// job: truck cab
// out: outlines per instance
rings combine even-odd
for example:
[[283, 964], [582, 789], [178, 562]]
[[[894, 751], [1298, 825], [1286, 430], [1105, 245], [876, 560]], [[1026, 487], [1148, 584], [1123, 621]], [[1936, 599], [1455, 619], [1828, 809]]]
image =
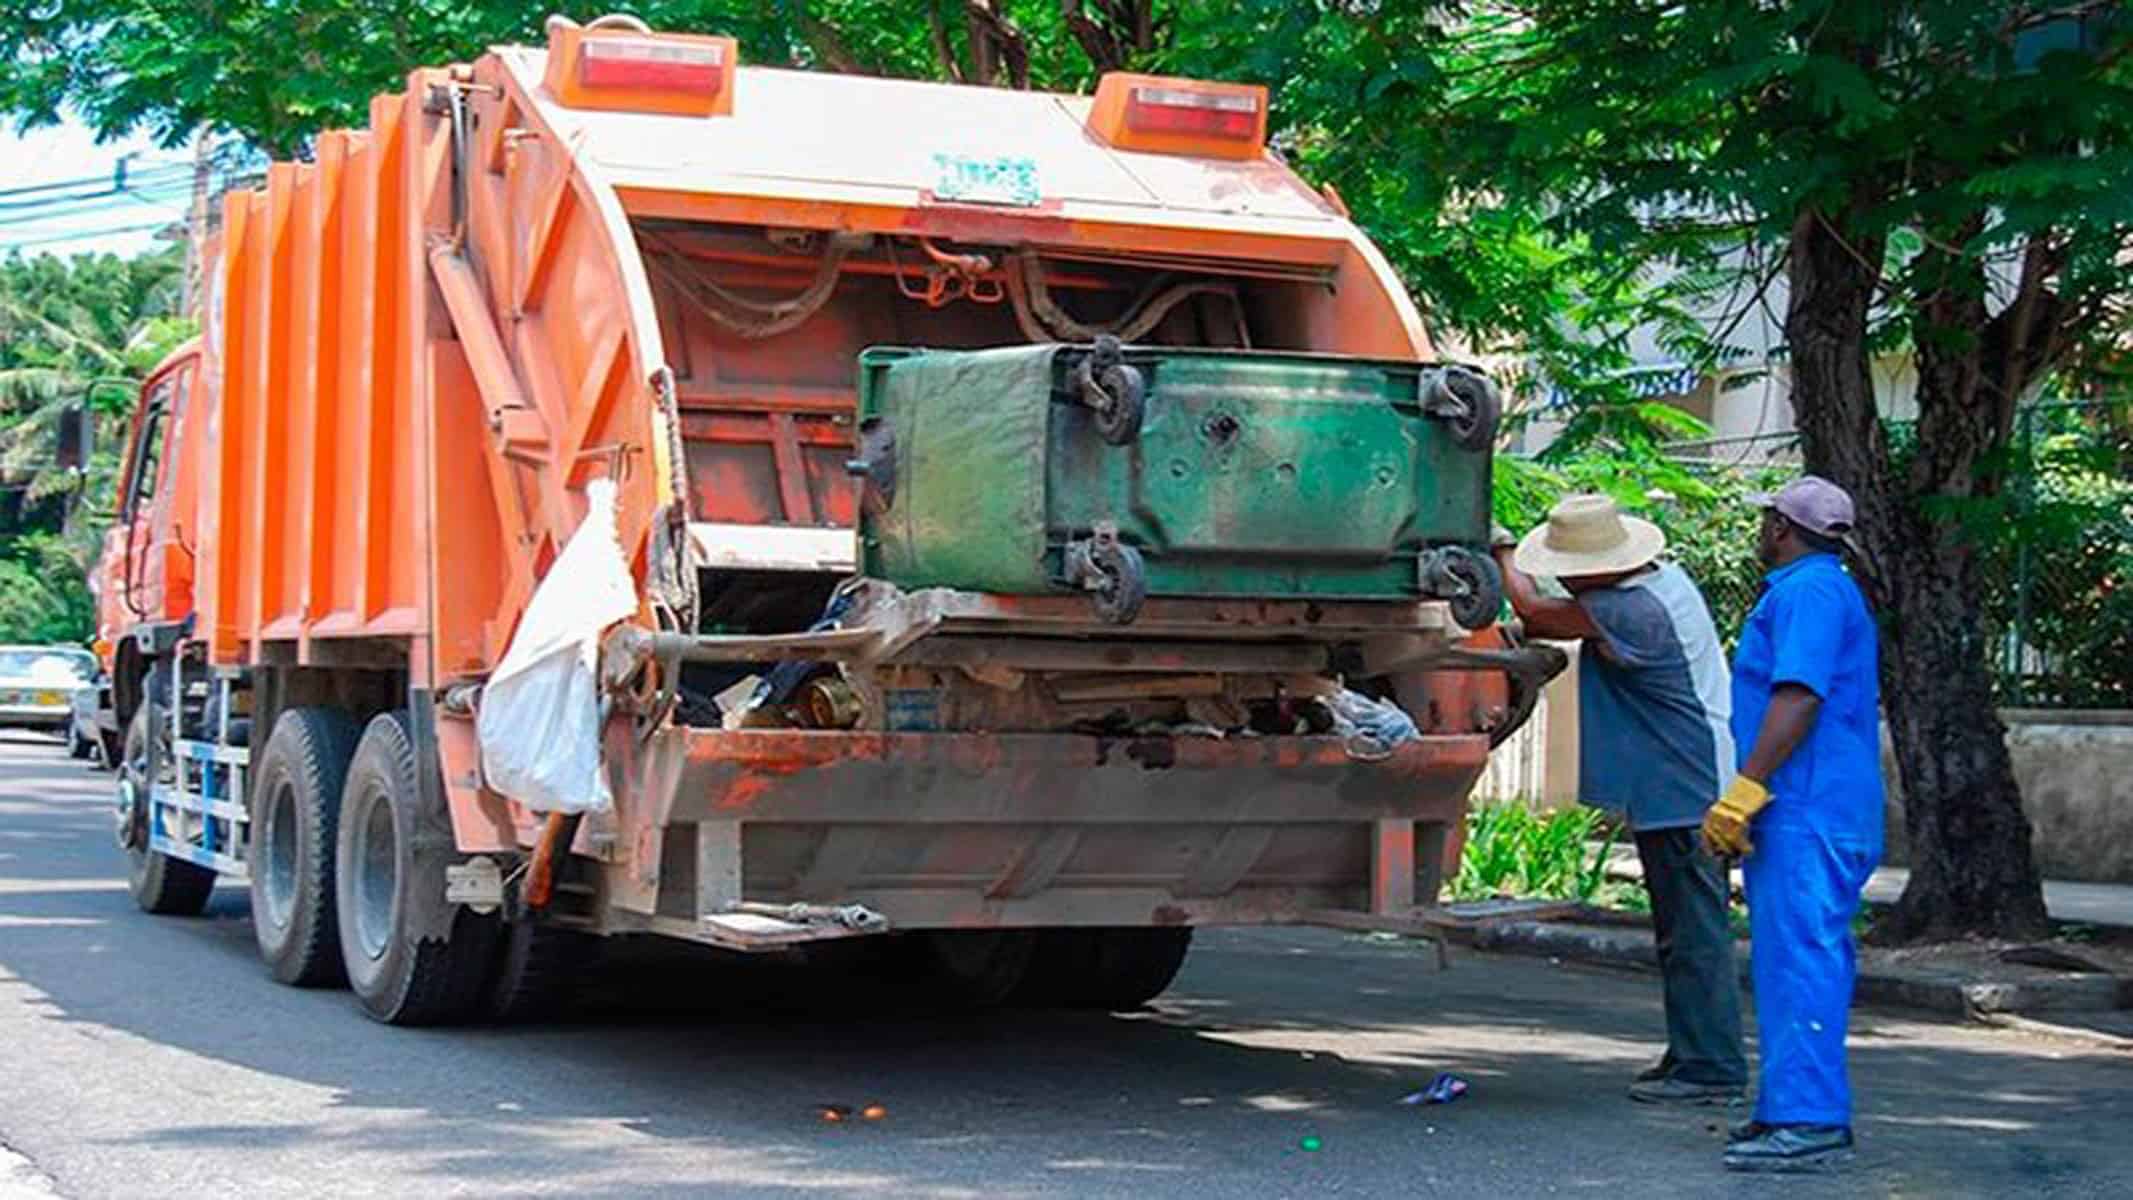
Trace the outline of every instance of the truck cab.
[[161, 639], [172, 639], [193, 612], [194, 533], [187, 530], [199, 472], [202, 435], [191, 411], [202, 388], [203, 345], [196, 339], [178, 347], [143, 380], [129, 421], [114, 499], [114, 519], [104, 536], [99, 557], [91, 570], [90, 587], [96, 597], [97, 630], [94, 646], [108, 683], [98, 706], [97, 723], [108, 763], [116, 762], [123, 730], [139, 704], [147, 666]]

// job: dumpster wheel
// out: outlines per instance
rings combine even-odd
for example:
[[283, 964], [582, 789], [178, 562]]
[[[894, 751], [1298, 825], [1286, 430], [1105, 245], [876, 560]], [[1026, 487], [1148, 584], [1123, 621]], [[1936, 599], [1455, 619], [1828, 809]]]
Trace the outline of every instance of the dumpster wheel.
[[1100, 437], [1109, 445], [1122, 446], [1131, 443], [1138, 437], [1145, 417], [1145, 380], [1139, 369], [1123, 362], [1121, 342], [1114, 335], [1103, 335], [1096, 339], [1093, 349], [1075, 368], [1075, 380], [1082, 403], [1091, 410], [1093, 423]]
[[1423, 593], [1448, 601], [1454, 622], [1466, 630], [1480, 630], [1494, 623], [1501, 615], [1504, 597], [1501, 573], [1495, 563], [1486, 555], [1461, 545], [1448, 545], [1426, 551], [1418, 565]]
[[1070, 543], [1065, 556], [1068, 580], [1088, 593], [1097, 616], [1106, 623], [1120, 625], [1133, 623], [1147, 598], [1146, 564], [1138, 549], [1118, 538], [1116, 525], [1110, 522], [1098, 522], [1090, 538]]

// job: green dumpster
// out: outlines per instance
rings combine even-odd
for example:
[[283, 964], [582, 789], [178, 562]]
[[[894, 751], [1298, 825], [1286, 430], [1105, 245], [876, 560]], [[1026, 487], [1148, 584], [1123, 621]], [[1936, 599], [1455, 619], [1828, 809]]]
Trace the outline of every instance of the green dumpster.
[[1435, 365], [1292, 353], [1121, 347], [1107, 339], [1093, 346], [1036, 345], [974, 351], [873, 348], [860, 357], [860, 448], [851, 470], [862, 479], [861, 561], [863, 573], [907, 588], [940, 587], [1019, 595], [1086, 589], [1108, 621], [1130, 621], [1142, 595], [1373, 600], [1451, 599], [1461, 623], [1476, 627], [1495, 617], [1501, 588], [1482, 546], [1488, 538], [1495, 391], [1479, 374]]

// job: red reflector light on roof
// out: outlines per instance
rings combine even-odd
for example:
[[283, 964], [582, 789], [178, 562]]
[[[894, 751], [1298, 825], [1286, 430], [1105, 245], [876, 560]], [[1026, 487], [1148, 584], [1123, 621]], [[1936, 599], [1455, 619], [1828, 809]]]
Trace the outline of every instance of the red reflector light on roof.
[[1126, 127], [1138, 132], [1180, 134], [1231, 139], [1253, 139], [1258, 134], [1260, 98], [1252, 92], [1212, 92], [1153, 86], [1132, 87], [1125, 109]]
[[604, 37], [586, 39], [581, 45], [578, 63], [578, 83], [586, 88], [618, 88], [715, 93], [722, 87], [725, 65], [725, 47], [718, 43], [680, 43], [664, 40]]
[[1246, 161], [1262, 155], [1268, 116], [1267, 92], [1263, 87], [1124, 73], [1112, 73], [1102, 76], [1086, 122], [1091, 133], [1121, 150]]
[[556, 100], [569, 108], [701, 117], [731, 114], [739, 64], [738, 44], [732, 37], [656, 33], [637, 18], [612, 14], [583, 26], [558, 14], [547, 21], [549, 41], [543, 85]]

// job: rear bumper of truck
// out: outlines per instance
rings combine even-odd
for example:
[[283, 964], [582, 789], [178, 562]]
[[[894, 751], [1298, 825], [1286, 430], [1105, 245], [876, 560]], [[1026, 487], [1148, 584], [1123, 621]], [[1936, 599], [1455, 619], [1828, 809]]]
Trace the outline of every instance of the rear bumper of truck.
[[625, 752], [612, 824], [601, 840], [611, 844], [610, 905], [666, 928], [761, 904], [861, 905], [900, 929], [1108, 925], [1289, 923], [1325, 912], [1405, 913], [1434, 890], [1441, 832], [1463, 816], [1468, 792], [1487, 760], [1486, 736], [1432, 736], [1402, 744], [1375, 761], [1356, 758], [1339, 737], [1105, 739], [1071, 734], [893, 733], [669, 730]]

